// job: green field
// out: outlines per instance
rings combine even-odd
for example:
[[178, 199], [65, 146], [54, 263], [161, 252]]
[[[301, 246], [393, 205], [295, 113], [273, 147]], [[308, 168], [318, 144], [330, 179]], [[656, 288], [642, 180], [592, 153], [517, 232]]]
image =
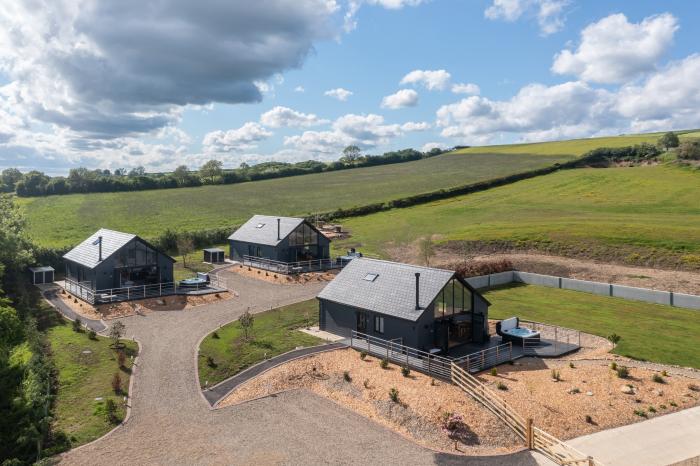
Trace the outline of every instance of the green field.
[[[51, 347], [52, 356], [58, 372], [58, 391], [56, 399], [54, 428], [66, 433], [73, 447], [89, 442], [105, 434], [116, 426], [107, 421], [104, 414], [104, 404], [107, 399], [113, 399], [117, 402], [119, 419], [123, 419], [125, 412], [125, 404], [122, 396], [116, 396], [111, 387], [111, 381], [114, 374], [118, 372], [121, 376], [124, 393], [128, 390], [129, 384], [131, 362], [130, 357], [126, 361], [127, 370], [120, 369], [117, 362], [116, 353], [110, 346], [111, 340], [101, 337], [96, 340], [90, 340], [85, 330], [79, 333], [73, 331], [69, 322], [62, 319], [59, 323], [48, 330], [47, 337]], [[127, 356], [136, 356], [137, 346], [135, 342], [125, 341]]]
[[487, 153], [462, 155], [448, 154], [418, 161], [238, 184], [119, 193], [80, 194], [18, 199], [25, 211], [31, 236], [40, 245], [52, 247], [74, 245], [101, 227], [131, 232], [148, 238], [159, 235], [167, 228], [178, 230], [200, 230], [238, 225], [254, 214], [304, 215], [379, 202], [453, 186], [459, 186], [542, 167], [572, 159], [573, 155], [504, 154]]
[[492, 304], [489, 310], [489, 317], [499, 319], [517, 316], [523, 319], [563, 326], [606, 337], [614, 333], [622, 336], [621, 340], [613, 352], [631, 358], [681, 366], [700, 368], [700, 341], [697, 336], [700, 332], [700, 320], [698, 311], [595, 295], [581, 292], [533, 286], [518, 285], [487, 291], [484, 295]]
[[436, 240], [497, 241], [507, 242], [510, 246], [532, 248], [559, 254], [625, 261], [630, 263], [676, 265], [700, 269], [700, 171], [668, 166], [646, 166], [629, 168], [587, 169], [566, 170], [481, 192], [403, 209], [398, 209], [346, 220], [342, 224], [353, 234], [348, 240], [333, 242], [337, 251], [355, 245], [365, 252], [397, 258], [394, 247], [411, 243], [420, 237], [434, 235]]
[[[320, 344], [323, 340], [296, 330], [305, 326], [318, 325], [318, 302], [314, 299], [275, 309], [254, 315], [254, 321], [249, 340], [244, 340], [244, 332], [238, 321], [225, 325], [205, 338], [200, 345], [198, 369], [201, 386], [211, 386], [236, 374], [246, 368], [266, 359], [294, 349], [299, 346], [312, 346]], [[208, 358], [212, 360], [213, 364], [209, 364]]]

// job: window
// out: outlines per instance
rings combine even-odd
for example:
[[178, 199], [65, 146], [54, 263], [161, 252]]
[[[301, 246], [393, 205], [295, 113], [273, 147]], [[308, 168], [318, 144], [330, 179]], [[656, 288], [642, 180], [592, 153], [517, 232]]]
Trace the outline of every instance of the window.
[[364, 280], [372, 282], [375, 281], [378, 276], [378, 274], [374, 273], [369, 273], [365, 275]]
[[265, 225], [264, 223], [260, 223], [256, 225], [256, 228], [259, 229], [263, 228]]
[[374, 321], [374, 331], [378, 333], [383, 334], [384, 332], [384, 318], [381, 316], [375, 316]]

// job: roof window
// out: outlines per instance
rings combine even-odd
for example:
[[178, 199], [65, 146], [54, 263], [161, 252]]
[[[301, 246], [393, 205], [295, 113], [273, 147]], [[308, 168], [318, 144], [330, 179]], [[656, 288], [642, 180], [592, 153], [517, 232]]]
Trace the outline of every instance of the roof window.
[[259, 229], [264, 227], [265, 225], [264, 223], [260, 223], [256, 225], [256, 228]]
[[364, 280], [367, 281], [371, 282], [375, 281], [378, 276], [378, 274], [374, 273], [369, 273], [365, 275]]

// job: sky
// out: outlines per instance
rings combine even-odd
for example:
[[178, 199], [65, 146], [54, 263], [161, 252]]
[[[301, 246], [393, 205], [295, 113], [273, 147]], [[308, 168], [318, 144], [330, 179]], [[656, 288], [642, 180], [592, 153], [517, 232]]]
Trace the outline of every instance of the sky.
[[112, 169], [144, 166], [149, 171], [167, 171], [184, 164], [193, 170], [209, 159], [221, 160], [226, 168], [267, 161], [336, 160], [347, 145], [357, 145], [368, 155], [392, 150], [539, 141], [700, 127], [700, 31], [700, 3], [687, 1], [467, 0], [192, 0], [14, 0], [0, 5], [0, 168], [38, 169], [50, 174], [64, 174], [72, 167]]

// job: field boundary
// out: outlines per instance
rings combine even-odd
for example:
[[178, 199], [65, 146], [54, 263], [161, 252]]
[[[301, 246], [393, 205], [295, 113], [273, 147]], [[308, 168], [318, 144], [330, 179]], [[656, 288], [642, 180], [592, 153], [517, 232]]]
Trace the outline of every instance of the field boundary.
[[514, 283], [519, 283], [584, 292], [599, 295], [619, 298], [694, 310], [700, 310], [700, 296], [661, 290], [634, 287], [609, 283], [575, 279], [520, 271], [510, 271], [466, 278], [467, 282], [476, 289], [484, 289]]

